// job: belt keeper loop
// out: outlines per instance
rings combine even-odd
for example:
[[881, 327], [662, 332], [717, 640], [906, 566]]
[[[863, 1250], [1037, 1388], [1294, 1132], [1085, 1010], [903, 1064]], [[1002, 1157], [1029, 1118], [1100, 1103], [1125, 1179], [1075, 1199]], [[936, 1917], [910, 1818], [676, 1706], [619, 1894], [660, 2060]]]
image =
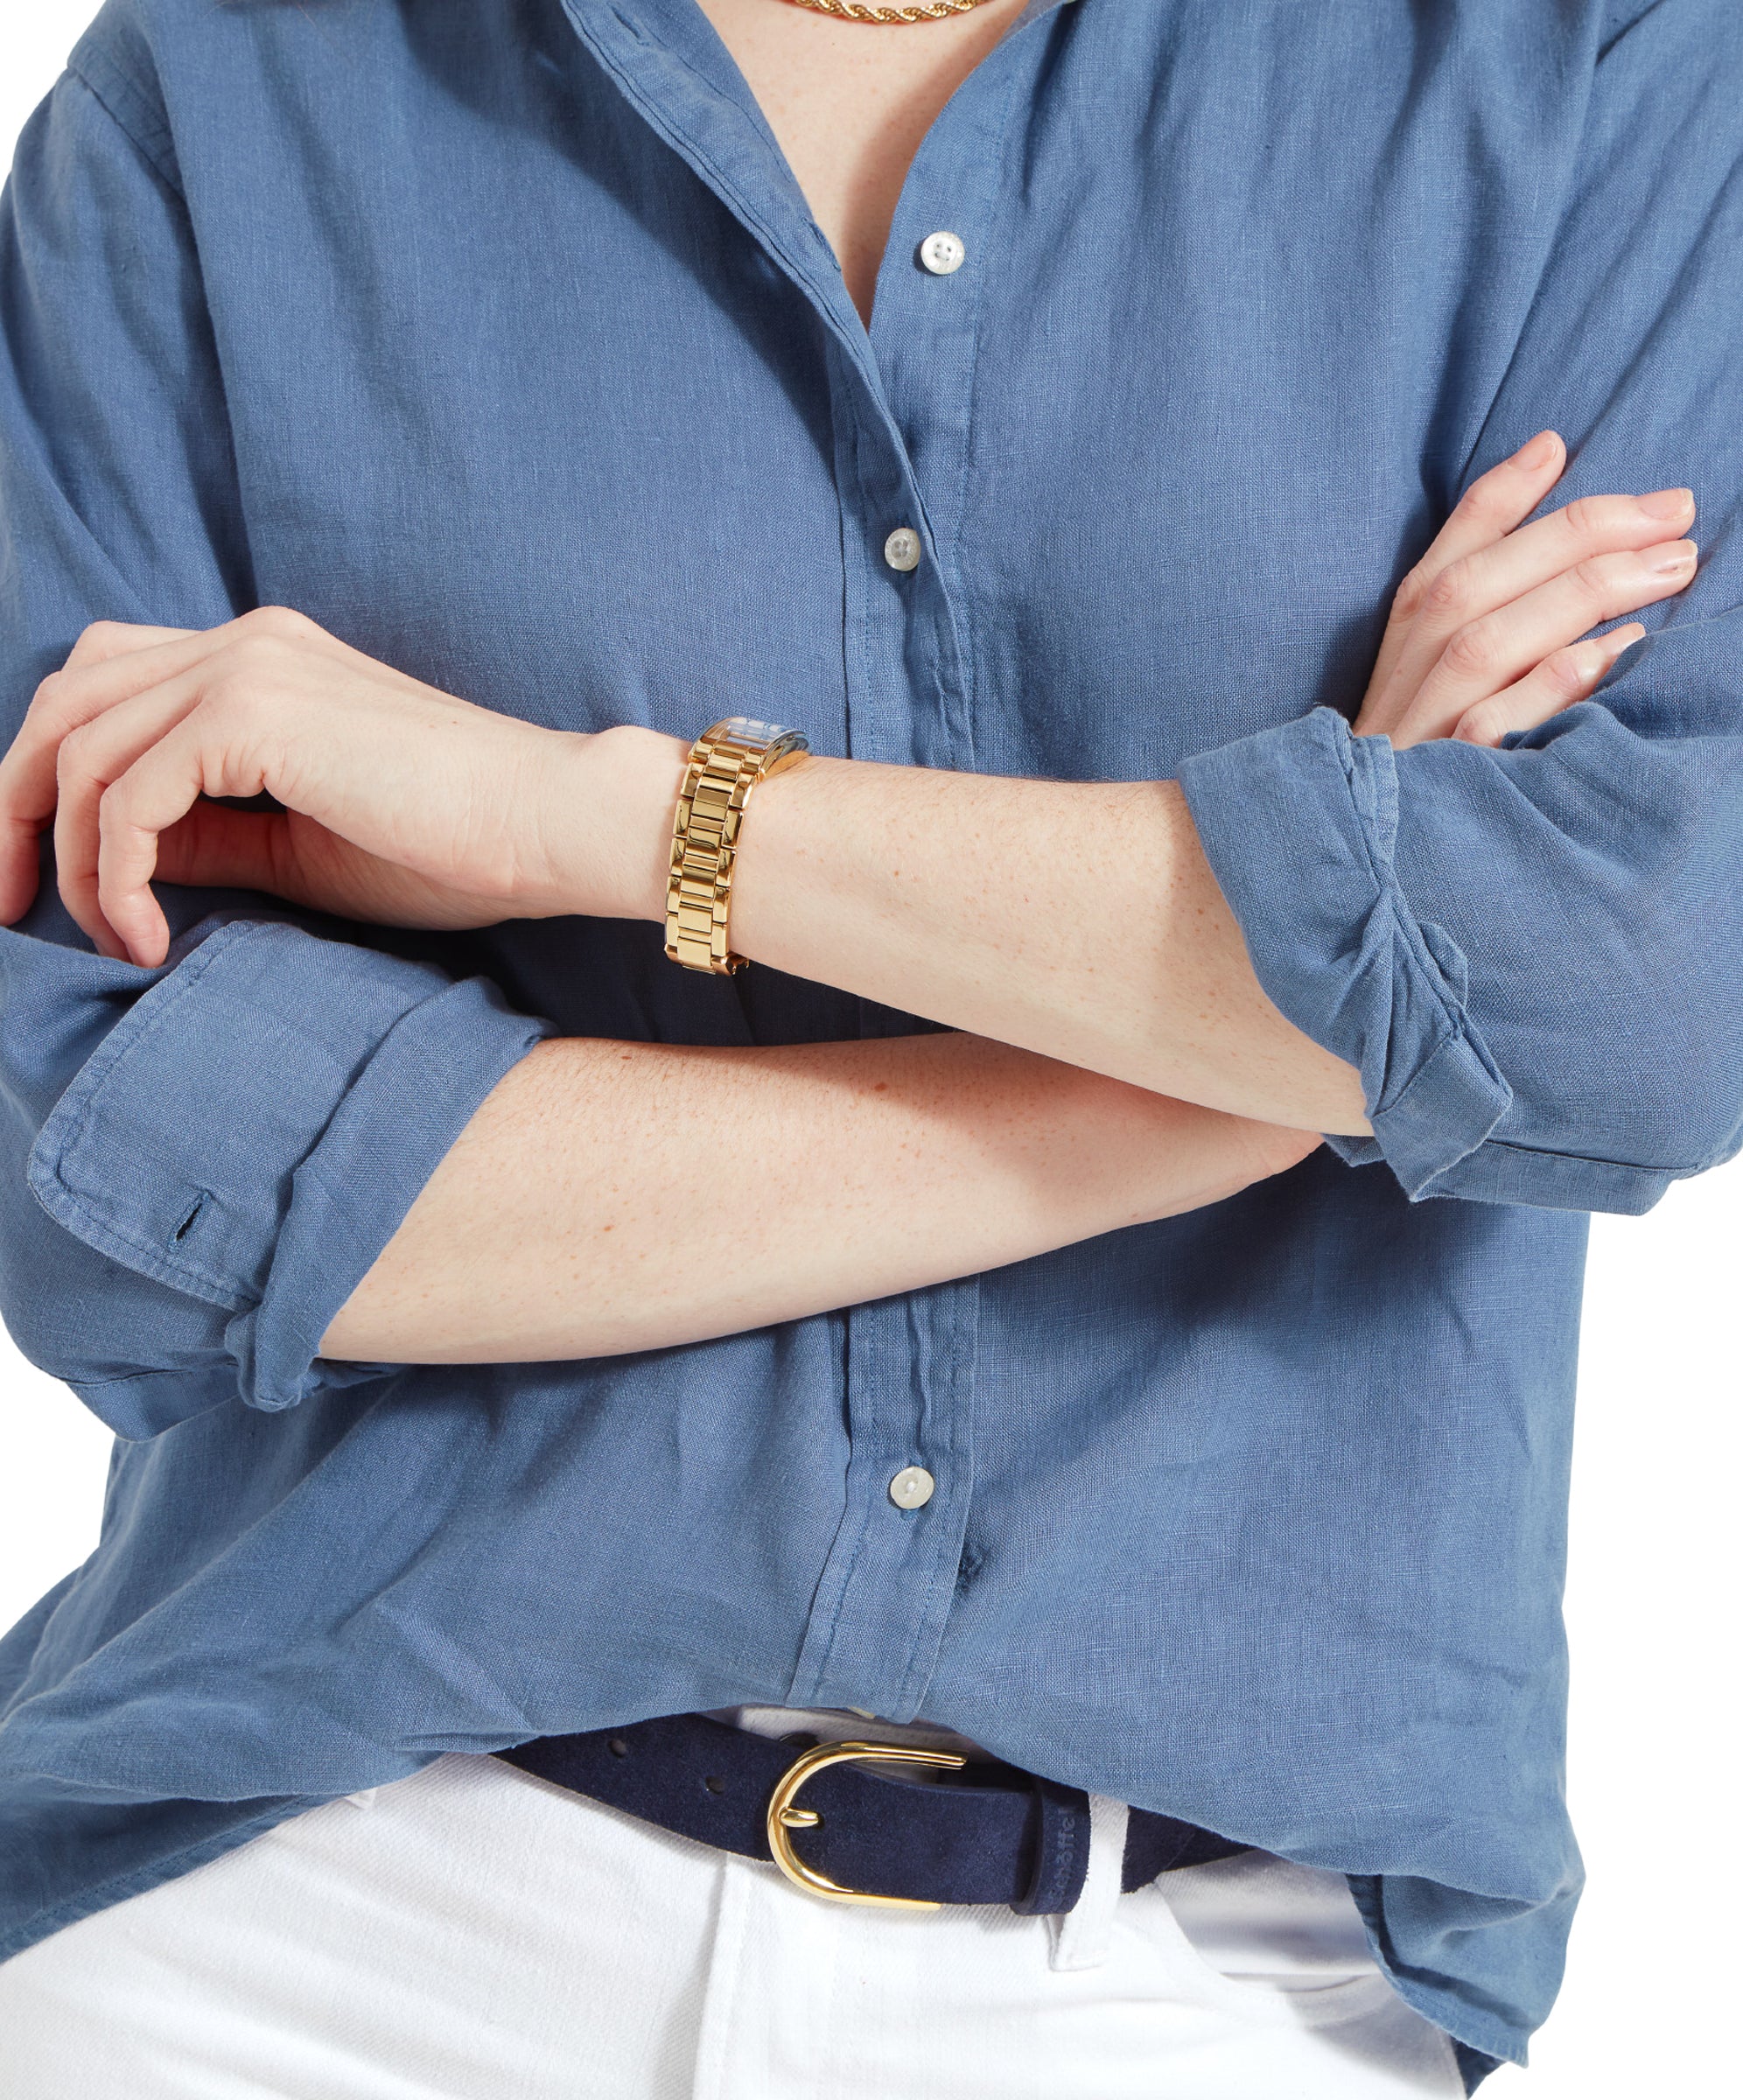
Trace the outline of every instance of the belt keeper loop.
[[1037, 1775], [1032, 1780], [1038, 1807], [1035, 1864], [1028, 1889], [1011, 1908], [1018, 1915], [1052, 1915], [1072, 1910], [1082, 1894], [1088, 1866], [1091, 1824], [1088, 1796], [1085, 1792]]

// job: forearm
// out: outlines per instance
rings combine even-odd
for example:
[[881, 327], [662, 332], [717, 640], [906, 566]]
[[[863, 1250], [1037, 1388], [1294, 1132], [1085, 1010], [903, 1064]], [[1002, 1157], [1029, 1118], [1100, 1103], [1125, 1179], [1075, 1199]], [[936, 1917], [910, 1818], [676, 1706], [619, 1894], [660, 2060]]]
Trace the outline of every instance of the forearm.
[[[295, 612], [268, 608], [203, 634], [94, 627], [38, 694], [0, 775], [0, 918], [21, 914], [37, 886], [37, 833], [52, 816], [59, 884], [68, 909], [101, 952], [158, 965], [171, 938], [150, 879], [254, 887], [368, 922], [457, 928], [547, 914], [663, 919], [673, 818], [686, 746], [632, 725], [592, 734], [555, 732], [457, 699], [360, 654]], [[1273, 1124], [1349, 1135], [1367, 1130], [1362, 1080], [1324, 1040], [1348, 1048], [1350, 1031], [1297, 1027], [1263, 990], [1178, 785], [1014, 780], [816, 759], [762, 783], [741, 844], [732, 912], [733, 946], [754, 960], [1158, 1093]], [[1548, 432], [1473, 485], [1399, 592], [1355, 729], [1401, 746], [1450, 737], [1494, 745], [1591, 695], [1639, 625], [1579, 643], [1595, 625], [1676, 593], [1694, 572], [1694, 544], [1665, 536], [1693, 514], [1687, 489], [1590, 500], [1525, 523], [1559, 473], [1563, 448]], [[1249, 929], [1259, 942], [1273, 917], [1300, 936], [1313, 934], [1314, 900], [1291, 896]], [[1311, 798], [1271, 814], [1284, 852], [1308, 844]], [[217, 801], [266, 792], [281, 808], [245, 816]]]
[[[758, 787], [738, 857], [732, 906], [732, 946], [752, 960], [1144, 1088], [1241, 1116], [1317, 1131], [1366, 1130], [1359, 1075], [1286, 1021], [1263, 990], [1200, 846], [1183, 795], [1173, 783], [1075, 784], [997, 778], [814, 758]], [[647, 843], [634, 888], [648, 917], [663, 914], [666, 840], [684, 751], [676, 740], [633, 732], [610, 757]]]
[[1188, 1102], [1317, 1130], [1365, 1130], [1358, 1074], [1294, 1028], [1264, 994], [1199, 843], [1183, 794], [1172, 783], [1063, 785], [819, 760], [767, 783], [751, 822], [735, 887], [733, 934], [743, 953], [771, 965]]
[[490, 1095], [322, 1342], [327, 1357], [414, 1362], [539, 1361], [622, 1353], [696, 1341], [928, 1285], [1219, 1200], [1304, 1158], [1312, 1143], [1299, 1135], [1228, 1117], [971, 1037], [934, 1036], [738, 1051], [570, 1040], [542, 1045]]

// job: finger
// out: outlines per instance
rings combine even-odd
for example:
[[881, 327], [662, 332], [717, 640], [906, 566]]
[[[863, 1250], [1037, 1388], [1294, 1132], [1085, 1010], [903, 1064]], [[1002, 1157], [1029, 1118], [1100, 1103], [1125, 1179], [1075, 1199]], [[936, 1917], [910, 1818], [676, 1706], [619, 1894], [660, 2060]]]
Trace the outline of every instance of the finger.
[[311, 619], [288, 607], [270, 605], [252, 609], [205, 630], [111, 621], [95, 621], [83, 631], [66, 661], [67, 667], [81, 668], [174, 642], [203, 640], [215, 648], [248, 633], [266, 633], [341, 650], [346, 647]]
[[1638, 497], [1608, 494], [1583, 497], [1447, 565], [1430, 585], [1396, 662], [1391, 690], [1382, 696], [1382, 705], [1396, 721], [1407, 712], [1410, 703], [1453, 633], [1599, 554], [1648, 550], [1687, 529], [1696, 514], [1693, 494], [1688, 488], [1671, 488]]
[[55, 867], [59, 890], [68, 913], [102, 953], [120, 957], [124, 948], [103, 918], [98, 900], [99, 810], [102, 795], [130, 766], [199, 703], [199, 682], [186, 677], [120, 704], [68, 734], [59, 746], [54, 831]]
[[[94, 717], [152, 687], [173, 679], [246, 639], [262, 636], [347, 655], [354, 653], [304, 616], [282, 607], [265, 607], [245, 614], [220, 627], [205, 630], [130, 628], [108, 622], [87, 631], [66, 664], [39, 685], [14, 745], [0, 761], [0, 836], [8, 822], [40, 827], [54, 808], [56, 752], [61, 738]], [[124, 637], [168, 636], [137, 647], [126, 646]]]
[[1459, 630], [1424, 682], [1399, 727], [1411, 743], [1446, 734], [1470, 708], [1494, 695], [1600, 624], [1670, 597], [1686, 588], [1697, 571], [1698, 552], [1692, 542], [1678, 541], [1645, 550], [1595, 556], [1523, 597]]
[[109, 709], [201, 663], [222, 646], [226, 629], [185, 635], [134, 650], [96, 654], [52, 675], [38, 687], [17, 738], [0, 763], [0, 828], [30, 826], [32, 838], [55, 808], [59, 746], [65, 737]]
[[[103, 794], [98, 806], [97, 902], [102, 916], [135, 962], [151, 968], [163, 962], [170, 943], [167, 923], [150, 889], [161, 834], [185, 818], [202, 795], [249, 797], [264, 787], [264, 762], [255, 742], [240, 730], [233, 711], [215, 704], [195, 706], [138, 757]], [[201, 689], [210, 675], [203, 669], [190, 674], [186, 684]]]
[[29, 908], [38, 889], [39, 840], [43, 826], [40, 820], [7, 816], [0, 819], [0, 924], [13, 925]]
[[67, 665], [81, 667], [188, 637], [198, 630], [111, 621], [101, 621], [91, 624], [82, 632], [66, 660]]
[[0, 761], [0, 923], [12, 923], [28, 907], [38, 889], [38, 840], [55, 807], [57, 752], [61, 738], [105, 702], [101, 688], [87, 696], [80, 675], [118, 658], [130, 658], [187, 640], [192, 631], [116, 622], [97, 622], [84, 629], [61, 669], [42, 682], [10, 749]]
[[303, 615], [281, 606], [254, 609], [218, 628], [200, 631], [97, 622], [81, 635], [66, 665], [39, 686], [15, 742], [0, 761], [0, 923], [12, 923], [27, 909], [38, 888], [38, 837], [55, 808], [59, 745], [69, 732], [109, 708], [188, 669], [245, 637], [259, 635], [348, 656], [348, 648]]
[[1565, 446], [1557, 432], [1547, 430], [1538, 433], [1513, 455], [1483, 474], [1465, 492], [1427, 550], [1397, 589], [1368, 690], [1370, 696], [1381, 693], [1391, 676], [1406, 636], [1434, 579], [1452, 564], [1500, 540], [1522, 524], [1556, 484], [1565, 466]]
[[1451, 731], [1453, 738], [1488, 747], [1497, 746], [1507, 735], [1536, 727], [1557, 714], [1590, 696], [1619, 657], [1645, 636], [1646, 627], [1635, 622], [1603, 636], [1583, 640], [1553, 654], [1516, 682], [1469, 709]]
[[[169, 946], [168, 925], [149, 886], [157, 866], [158, 835], [186, 816], [206, 788], [208, 768], [200, 716], [196, 711], [150, 747], [102, 794], [98, 809], [97, 895], [100, 913], [134, 962], [152, 968], [164, 961]], [[229, 792], [220, 784], [209, 791]]]

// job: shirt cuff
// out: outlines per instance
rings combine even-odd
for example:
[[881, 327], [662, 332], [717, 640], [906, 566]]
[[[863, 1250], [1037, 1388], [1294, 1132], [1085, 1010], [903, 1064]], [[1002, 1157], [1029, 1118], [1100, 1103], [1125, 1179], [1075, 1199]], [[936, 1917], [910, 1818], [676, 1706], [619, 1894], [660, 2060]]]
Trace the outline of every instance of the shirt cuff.
[[487, 980], [452, 981], [441, 970], [272, 922], [234, 921], [220, 927], [138, 999], [80, 1069], [39, 1130], [30, 1158], [30, 1186], [49, 1215], [94, 1249], [133, 1270], [231, 1312], [223, 1332], [243, 1400], [263, 1410], [285, 1408], [325, 1384], [349, 1382], [387, 1368], [317, 1362], [319, 1339], [391, 1237], [430, 1174], [497, 1081], [551, 1030], [546, 1023], [512, 1012]]
[[1343, 716], [1326, 709], [1193, 758], [1179, 776], [1210, 866], [1241, 928], [1253, 967], [1267, 996], [1298, 1028], [1361, 1073], [1371, 1138], [1330, 1137], [1331, 1146], [1353, 1165], [1386, 1160], [1411, 1199], [1439, 1192], [1432, 1186], [1486, 1141], [1508, 1108], [1512, 1092], [1468, 1021], [1466, 957], [1441, 927], [1416, 919], [1393, 872], [1398, 791], [1392, 746], [1385, 737], [1354, 737]]

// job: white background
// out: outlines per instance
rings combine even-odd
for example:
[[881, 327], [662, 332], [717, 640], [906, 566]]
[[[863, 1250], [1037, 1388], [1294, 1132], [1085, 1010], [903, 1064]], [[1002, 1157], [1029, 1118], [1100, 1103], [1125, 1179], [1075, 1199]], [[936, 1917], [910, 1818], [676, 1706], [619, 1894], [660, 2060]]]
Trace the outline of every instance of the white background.
[[[1597, 1220], [1586, 1320], [1567, 1613], [1574, 1656], [1570, 1789], [1592, 1879], [1573, 1936], [1569, 1979], [1555, 2016], [1536, 2042], [1529, 2082], [1509, 2068], [1484, 2088], [1498, 2100], [1586, 2100], [1662, 2093], [1690, 2100], [1740, 2090], [1735, 2039], [1740, 1948], [1732, 1895], [1743, 1866], [1743, 1758], [1740, 1757], [1736, 1675], [1740, 1341], [1743, 1341], [1743, 1161], [1699, 1182], [1682, 1185], [1645, 1221]], [[0, 1338], [0, 1627], [10, 1623], [94, 1544], [108, 1438], [66, 1390], [35, 1372]], [[5, 151], [93, 10], [93, 0], [33, 0], [0, 19], [0, 149]]]

